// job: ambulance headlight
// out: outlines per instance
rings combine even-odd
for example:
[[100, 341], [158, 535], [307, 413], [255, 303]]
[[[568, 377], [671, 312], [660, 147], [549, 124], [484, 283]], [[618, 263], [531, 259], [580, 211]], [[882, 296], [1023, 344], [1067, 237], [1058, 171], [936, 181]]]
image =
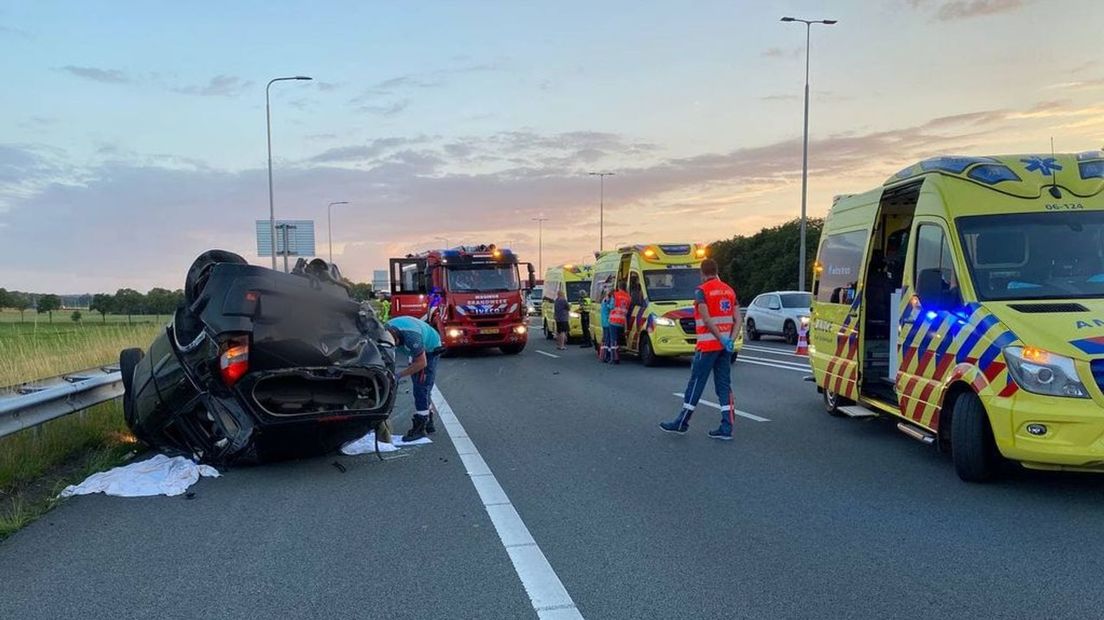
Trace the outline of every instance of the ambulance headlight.
[[662, 327], [672, 327], [675, 325], [675, 321], [673, 319], [666, 317], [656, 317], [654, 320], [654, 325]]
[[1020, 388], [1032, 393], [1062, 397], [1089, 398], [1088, 392], [1078, 377], [1074, 361], [1070, 358], [1032, 347], [1022, 347], [1016, 346], [1003, 349], [1010, 373]]

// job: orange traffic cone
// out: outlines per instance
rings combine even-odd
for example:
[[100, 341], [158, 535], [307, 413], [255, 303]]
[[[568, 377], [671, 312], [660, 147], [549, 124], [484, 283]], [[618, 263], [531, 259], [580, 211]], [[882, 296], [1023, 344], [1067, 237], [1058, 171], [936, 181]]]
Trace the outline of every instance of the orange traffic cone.
[[808, 348], [807, 329], [803, 325], [799, 330], [796, 348], [795, 355], [808, 356]]

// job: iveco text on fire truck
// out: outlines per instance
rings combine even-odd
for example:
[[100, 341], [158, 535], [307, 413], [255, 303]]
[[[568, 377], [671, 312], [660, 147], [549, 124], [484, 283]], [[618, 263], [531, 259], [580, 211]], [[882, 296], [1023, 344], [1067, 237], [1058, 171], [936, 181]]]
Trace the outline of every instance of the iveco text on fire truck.
[[523, 350], [527, 341], [527, 312], [518, 271], [519, 264], [527, 266], [529, 289], [534, 285], [533, 265], [520, 262], [511, 250], [491, 244], [430, 251], [391, 260], [391, 316], [413, 316], [425, 320], [437, 328], [447, 349], [499, 347], [505, 354], [517, 354]]

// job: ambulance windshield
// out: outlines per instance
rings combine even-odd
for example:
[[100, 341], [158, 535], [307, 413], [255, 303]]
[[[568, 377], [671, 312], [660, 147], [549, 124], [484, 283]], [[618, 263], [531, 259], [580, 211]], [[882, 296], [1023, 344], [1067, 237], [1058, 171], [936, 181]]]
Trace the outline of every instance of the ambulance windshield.
[[699, 270], [691, 268], [683, 268], [681, 269], [669, 269], [647, 270], [643, 272], [648, 299], [652, 301], [690, 301], [694, 299], [695, 290], [701, 283], [701, 278]]
[[451, 292], [501, 292], [518, 290], [519, 284], [517, 270], [515, 265], [503, 266], [492, 265], [484, 267], [449, 267], [448, 272], [448, 287]]
[[1104, 211], [1063, 211], [1054, 212], [961, 217], [956, 220], [974, 286], [981, 300], [1104, 298]]
[[580, 301], [585, 295], [589, 295], [591, 285], [591, 281], [587, 280], [585, 281], [565, 282], [565, 296], [568, 301]]

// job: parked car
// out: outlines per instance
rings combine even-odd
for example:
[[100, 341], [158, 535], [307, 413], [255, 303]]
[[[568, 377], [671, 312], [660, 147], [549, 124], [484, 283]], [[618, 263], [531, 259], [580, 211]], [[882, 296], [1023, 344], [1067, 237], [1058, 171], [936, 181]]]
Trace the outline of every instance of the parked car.
[[747, 307], [745, 322], [746, 333], [749, 340], [758, 341], [762, 335], [782, 336], [788, 344], [797, 344], [799, 327], [808, 327], [812, 297], [811, 293], [798, 291], [777, 291], [760, 294]]
[[389, 416], [395, 398], [394, 341], [369, 305], [352, 301], [336, 267], [318, 259], [309, 263], [301, 259], [290, 275], [251, 265], [235, 254], [214, 249], [201, 255], [190, 268], [185, 285], [185, 301], [146, 352], [131, 348], [120, 353], [125, 421], [136, 437], [153, 447], [218, 465], [240, 460], [256, 462], [326, 453], [368, 433]]

